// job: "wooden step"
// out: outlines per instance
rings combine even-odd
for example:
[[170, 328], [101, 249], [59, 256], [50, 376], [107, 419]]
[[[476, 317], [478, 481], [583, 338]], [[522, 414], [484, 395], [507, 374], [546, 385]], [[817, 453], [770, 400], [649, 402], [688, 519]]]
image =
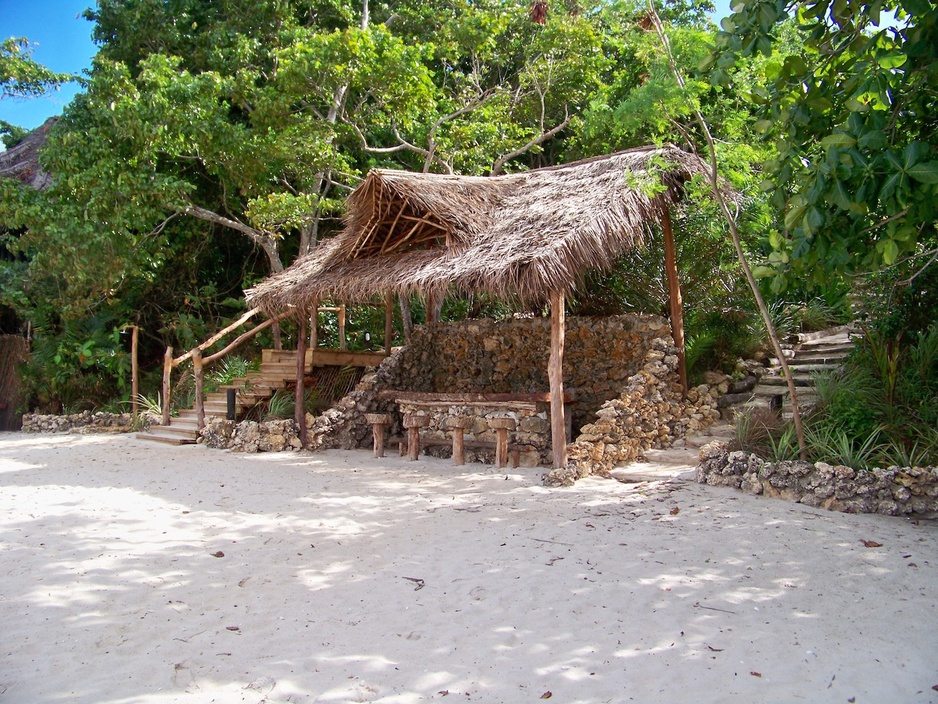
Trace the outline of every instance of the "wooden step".
[[150, 431], [136, 433], [137, 438], [143, 440], [173, 445], [179, 445], [196, 444], [196, 439], [195, 435], [189, 436], [166, 434], [151, 429]]

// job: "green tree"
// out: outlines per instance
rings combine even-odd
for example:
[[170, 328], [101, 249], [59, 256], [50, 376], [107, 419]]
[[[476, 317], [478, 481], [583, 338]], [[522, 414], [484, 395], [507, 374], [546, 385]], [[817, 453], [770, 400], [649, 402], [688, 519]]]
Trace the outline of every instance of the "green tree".
[[776, 60], [764, 83], [748, 93], [762, 120], [755, 124], [772, 146], [762, 185], [784, 217], [783, 231], [772, 239], [781, 287], [793, 276], [804, 276], [821, 285], [832, 271], [864, 271], [918, 256], [924, 265], [932, 261], [938, 244], [936, 198], [938, 191], [938, 120], [934, 107], [938, 96], [938, 10], [930, 0], [867, 2], [860, 0], [801, 0], [795, 1], [741, 0], [716, 36], [716, 50], [703, 65], [717, 83], [733, 86], [732, 67], [749, 56], [772, 54], [786, 21], [794, 23], [806, 53]]
[[0, 99], [19, 97], [33, 97], [42, 95], [73, 79], [69, 75], [54, 72], [35, 62], [31, 56], [32, 48], [26, 38], [11, 37], [0, 41]]

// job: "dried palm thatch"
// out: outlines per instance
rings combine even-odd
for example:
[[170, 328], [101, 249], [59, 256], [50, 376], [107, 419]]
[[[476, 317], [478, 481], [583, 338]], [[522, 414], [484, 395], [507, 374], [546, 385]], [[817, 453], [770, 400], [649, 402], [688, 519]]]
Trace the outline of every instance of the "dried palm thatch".
[[250, 302], [272, 314], [293, 306], [306, 310], [316, 299], [333, 298], [349, 302], [365, 301], [382, 292], [425, 293], [487, 291], [495, 295], [527, 301], [544, 301], [551, 291], [570, 292], [590, 269], [609, 269], [619, 255], [642, 242], [650, 225], [659, 220], [661, 209], [681, 196], [683, 183], [696, 173], [706, 173], [708, 166], [697, 157], [673, 147], [646, 147], [566, 165], [489, 178], [373, 170], [348, 199], [345, 230], [293, 265], [246, 292]]
[[49, 131], [59, 118], [52, 117], [39, 127], [31, 132], [18, 144], [10, 149], [0, 153], [0, 178], [12, 178], [39, 191], [48, 187], [53, 182], [50, 174], [42, 170], [39, 161], [39, 153], [44, 145]]

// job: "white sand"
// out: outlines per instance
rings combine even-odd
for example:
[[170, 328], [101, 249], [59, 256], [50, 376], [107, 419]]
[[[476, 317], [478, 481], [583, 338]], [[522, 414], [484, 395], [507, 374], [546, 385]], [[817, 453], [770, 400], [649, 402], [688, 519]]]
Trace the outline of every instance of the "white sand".
[[628, 485], [606, 480], [585, 480], [572, 489], [545, 489], [534, 470], [503, 472], [478, 464], [456, 469], [446, 460], [376, 460], [367, 452], [246, 456], [196, 447], [168, 448], [129, 437], [21, 435], [0, 433], [0, 701], [5, 704], [56, 702], [534, 702], [549, 696], [555, 702], [938, 702], [938, 524], [878, 516], [849, 516], [687, 483]]

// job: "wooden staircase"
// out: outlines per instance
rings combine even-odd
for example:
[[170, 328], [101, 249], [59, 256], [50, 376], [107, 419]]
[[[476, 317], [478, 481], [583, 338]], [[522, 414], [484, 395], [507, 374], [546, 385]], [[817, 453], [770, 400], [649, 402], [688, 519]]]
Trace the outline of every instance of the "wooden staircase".
[[[799, 407], [804, 408], [813, 405], [817, 398], [814, 381], [816, 374], [839, 369], [855, 346], [852, 338], [853, 330], [852, 326], [841, 326], [817, 332], [799, 334], [797, 344], [783, 348], [798, 395]], [[754, 389], [750, 407], [759, 406], [780, 408], [784, 417], [791, 417], [791, 403], [786, 381], [778, 359], [773, 358], [768, 373], [762, 376]]]
[[[276, 391], [290, 387], [295, 388], [297, 362], [295, 350], [263, 350], [260, 368], [204, 396], [203, 405], [205, 418], [227, 415], [227, 391], [232, 388], [237, 391], [235, 409], [236, 419], [241, 419], [245, 413], [259, 404], [267, 402]], [[367, 368], [375, 367], [387, 356], [383, 353], [365, 352], [350, 352], [346, 350], [319, 349], [306, 351], [305, 373], [314, 377], [318, 406], [329, 406], [354, 388]], [[136, 434], [140, 439], [176, 445], [197, 443], [198, 423], [196, 409], [184, 409], [166, 425], [152, 425], [149, 431]]]

